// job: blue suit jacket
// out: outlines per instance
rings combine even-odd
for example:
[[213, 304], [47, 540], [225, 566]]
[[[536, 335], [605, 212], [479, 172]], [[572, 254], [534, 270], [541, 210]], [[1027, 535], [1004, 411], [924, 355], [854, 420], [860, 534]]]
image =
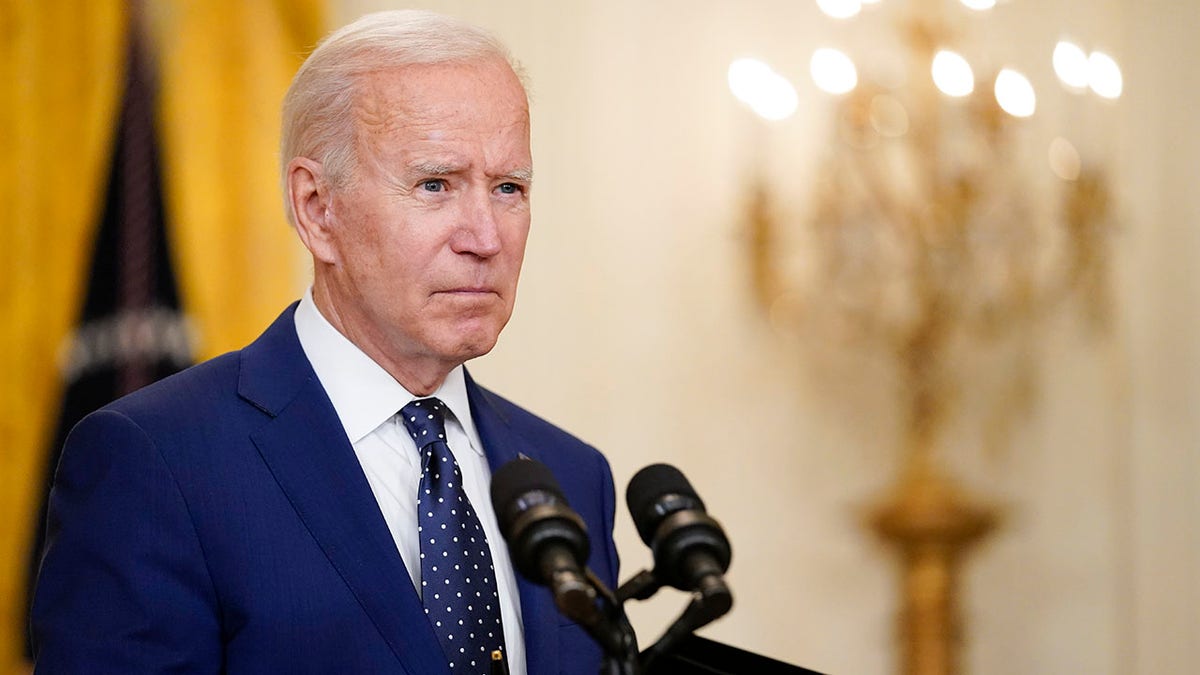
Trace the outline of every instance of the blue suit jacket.
[[[67, 440], [50, 499], [47, 546], [35, 596], [32, 627], [38, 673], [403, 673], [421, 675], [448, 673], [445, 660], [369, 486], [333, 408], [301, 348], [294, 329], [292, 305], [256, 342], [141, 390], [85, 418]], [[467, 379], [473, 416], [493, 470], [522, 453], [546, 463], [558, 478], [569, 501], [586, 521], [593, 542], [589, 565], [610, 587], [615, 586], [618, 560], [612, 541], [614, 488], [608, 463], [596, 450]], [[560, 617], [547, 590], [518, 577], [530, 675], [599, 672], [601, 653], [582, 629]]]

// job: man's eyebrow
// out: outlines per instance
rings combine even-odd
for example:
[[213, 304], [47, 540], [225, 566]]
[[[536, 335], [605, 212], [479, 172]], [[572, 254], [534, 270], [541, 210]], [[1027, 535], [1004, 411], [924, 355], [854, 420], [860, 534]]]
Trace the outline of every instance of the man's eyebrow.
[[515, 180], [530, 183], [533, 179], [533, 170], [527, 167], [523, 167], [500, 175], [499, 178]]
[[441, 176], [453, 174], [462, 170], [462, 168], [453, 164], [440, 162], [419, 162], [409, 166], [409, 171], [416, 174], [425, 175]]
[[[456, 164], [444, 162], [431, 162], [421, 161], [409, 166], [408, 173], [423, 176], [447, 176], [464, 171], [465, 167]], [[528, 167], [523, 167], [497, 175], [496, 178], [531, 183], [533, 179], [533, 169]]]

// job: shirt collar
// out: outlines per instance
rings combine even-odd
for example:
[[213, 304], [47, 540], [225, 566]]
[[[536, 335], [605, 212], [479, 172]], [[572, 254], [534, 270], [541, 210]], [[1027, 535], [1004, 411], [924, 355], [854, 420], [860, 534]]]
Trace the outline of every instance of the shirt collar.
[[[305, 293], [294, 314], [294, 322], [301, 346], [326, 392], [352, 444], [356, 443], [393, 417], [405, 405], [416, 398], [379, 365], [331, 325], [315, 305], [310, 287]], [[464, 368], [460, 365], [451, 371], [433, 395], [444, 402], [471, 440], [478, 438], [471, 414], [465, 379]], [[472, 442], [472, 450], [482, 455], [482, 449]]]

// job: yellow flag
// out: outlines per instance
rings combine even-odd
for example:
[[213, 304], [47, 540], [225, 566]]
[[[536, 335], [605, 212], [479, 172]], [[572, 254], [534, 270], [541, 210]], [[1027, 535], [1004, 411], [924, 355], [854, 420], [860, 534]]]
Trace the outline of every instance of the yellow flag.
[[122, 86], [132, 6], [143, 11], [160, 88], [159, 130], [169, 242], [184, 309], [198, 328], [198, 360], [243, 345], [253, 338], [297, 294], [306, 272], [301, 250], [284, 217], [277, 175], [279, 106], [291, 76], [325, 29], [325, 0], [145, 0], [137, 4], [119, 0], [0, 1], [0, 203], [7, 205], [0, 231], [0, 379], [0, 675], [22, 672], [26, 624], [25, 589], [32, 536], [60, 392], [58, 350], [68, 337], [87, 292], [86, 272], [95, 229], [100, 220]]
[[318, 0], [166, 2], [152, 18], [161, 56], [162, 129], [167, 217], [180, 284], [182, 305], [199, 329], [201, 359], [246, 345], [296, 296], [307, 272], [303, 248], [285, 221], [278, 177], [279, 108], [290, 79], [323, 31], [322, 3]]

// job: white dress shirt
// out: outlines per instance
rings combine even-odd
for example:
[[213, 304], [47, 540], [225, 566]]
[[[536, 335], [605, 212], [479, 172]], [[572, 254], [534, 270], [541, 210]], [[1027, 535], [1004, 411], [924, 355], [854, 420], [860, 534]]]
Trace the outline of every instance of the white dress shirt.
[[[416, 398], [381, 367], [330, 324], [315, 305], [310, 288], [296, 309], [294, 320], [300, 344], [331, 401], [364, 472], [417, 593], [421, 594], [421, 571], [416, 504], [422, 470], [419, 451], [397, 415], [401, 408]], [[495, 569], [510, 672], [514, 675], [526, 674], [524, 639], [519, 596], [511, 561], [490, 500], [490, 469], [470, 411], [463, 366], [456, 367], [433, 395], [444, 402], [452, 414], [446, 418], [447, 441], [462, 471], [464, 488], [485, 530]]]

